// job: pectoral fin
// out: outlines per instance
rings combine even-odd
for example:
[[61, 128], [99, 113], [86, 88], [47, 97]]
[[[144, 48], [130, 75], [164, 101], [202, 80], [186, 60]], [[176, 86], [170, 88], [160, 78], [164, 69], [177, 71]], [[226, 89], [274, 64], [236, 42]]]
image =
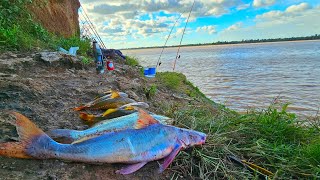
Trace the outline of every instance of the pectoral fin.
[[124, 168], [121, 169], [116, 171], [116, 173], [126, 175], [126, 174], [130, 174], [134, 172], [135, 172], [141, 168], [146, 164], [148, 163], [146, 162], [140, 162], [140, 163], [129, 165]]
[[162, 173], [173, 161], [176, 156], [182, 148], [183, 147], [179, 144], [177, 144], [170, 154], [165, 158], [163, 163], [161, 164], [159, 169], [159, 173]]
[[120, 96], [120, 93], [117, 91], [112, 91], [111, 93], [111, 97], [112, 99], [117, 98], [121, 97]]
[[102, 116], [104, 117], [112, 113], [117, 111], [119, 109], [111, 109], [113, 108], [109, 109], [108, 110], [104, 112]]

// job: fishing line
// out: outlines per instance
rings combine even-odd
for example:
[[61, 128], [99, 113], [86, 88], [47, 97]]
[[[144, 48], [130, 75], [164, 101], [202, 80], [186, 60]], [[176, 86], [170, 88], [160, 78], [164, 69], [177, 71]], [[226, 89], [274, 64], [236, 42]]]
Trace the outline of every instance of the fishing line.
[[177, 19], [172, 27], [170, 32], [167, 38], [163, 47], [162, 46], [162, 50], [158, 59], [157, 63], [156, 68], [161, 65], [161, 64], [160, 60], [164, 50], [169, 39], [174, 28], [176, 24], [180, 19], [182, 16], [184, 12], [182, 13], [181, 13], [178, 19]]
[[188, 16], [187, 21], [184, 28], [180, 42], [176, 56], [176, 58], [174, 62], [173, 71], [175, 70], [176, 62], [179, 57], [180, 59], [180, 54], [178, 57], [178, 55], [180, 51], [181, 44], [185, 33], [185, 30], [187, 26], [191, 13], [195, 3], [195, 0], [194, 1], [191, 8]]

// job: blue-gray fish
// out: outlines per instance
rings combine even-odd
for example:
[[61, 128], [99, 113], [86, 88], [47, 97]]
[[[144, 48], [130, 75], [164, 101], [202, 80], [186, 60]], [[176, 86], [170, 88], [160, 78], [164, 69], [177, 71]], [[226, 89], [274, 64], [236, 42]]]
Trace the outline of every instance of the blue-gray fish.
[[78, 162], [99, 163], [126, 163], [130, 165], [115, 172], [122, 174], [129, 174], [138, 170], [151, 161], [165, 158], [162, 165], [161, 163], [159, 172], [163, 171], [169, 166], [181, 149], [187, 148], [191, 146], [204, 144], [207, 136], [203, 133], [191, 130], [160, 124], [145, 112], [139, 109], [142, 119], [138, 119], [135, 129], [128, 129], [120, 131], [107, 133], [75, 144], [60, 144], [53, 140], [26, 117], [18, 113], [13, 113], [16, 117], [16, 121], [12, 123], [16, 126], [20, 138], [20, 142], [9, 142], [0, 144], [0, 156], [14, 157], [19, 158], [53, 159], [69, 160]]

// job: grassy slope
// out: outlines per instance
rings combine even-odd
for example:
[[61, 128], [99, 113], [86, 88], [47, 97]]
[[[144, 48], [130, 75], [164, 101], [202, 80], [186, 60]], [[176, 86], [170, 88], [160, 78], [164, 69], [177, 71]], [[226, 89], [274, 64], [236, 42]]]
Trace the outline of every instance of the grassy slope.
[[[168, 89], [171, 93], [182, 94], [193, 100], [188, 103], [167, 104], [166, 101], [158, 102], [158, 105], [166, 115], [175, 119], [174, 124], [181, 127], [185, 127], [208, 133], [207, 143], [203, 146], [198, 148], [194, 148], [193, 151], [182, 151], [174, 162], [172, 168], [173, 172], [173, 178], [182, 177], [200, 177], [201, 179], [224, 178], [232, 178], [241, 179], [255, 176], [254, 174], [240, 166], [233, 163], [228, 160], [227, 156], [232, 155], [256, 164], [273, 172], [274, 178], [278, 177], [283, 178], [320, 178], [320, 139], [319, 118], [303, 120], [303, 123], [293, 114], [286, 112], [287, 105], [283, 105], [273, 104], [267, 109], [260, 111], [251, 110], [245, 114], [241, 115], [211, 101], [194, 86], [189, 82], [183, 74], [170, 72], [157, 73], [155, 83], [146, 91], [152, 91], [156, 93], [155, 88], [162, 89]], [[130, 58], [130, 64], [137, 64]]]

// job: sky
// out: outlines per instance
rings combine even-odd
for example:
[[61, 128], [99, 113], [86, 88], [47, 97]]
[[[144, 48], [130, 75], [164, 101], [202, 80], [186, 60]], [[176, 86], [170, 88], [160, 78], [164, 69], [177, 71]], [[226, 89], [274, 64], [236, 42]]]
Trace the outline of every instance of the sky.
[[[220, 41], [228, 41], [250, 39], [279, 38], [286, 37], [309, 36], [309, 35], [320, 34], [320, 0], [194, 0], [107, 0], [80, 0], [83, 8], [92, 22], [107, 48], [111, 48], [120, 49], [138, 47], [163, 46], [173, 26], [174, 28], [166, 45], [179, 45], [193, 2], [195, 2], [193, 6], [187, 26], [182, 40], [182, 44], [187, 44], [208, 43]], [[84, 18], [80, 13], [80, 25]]]

